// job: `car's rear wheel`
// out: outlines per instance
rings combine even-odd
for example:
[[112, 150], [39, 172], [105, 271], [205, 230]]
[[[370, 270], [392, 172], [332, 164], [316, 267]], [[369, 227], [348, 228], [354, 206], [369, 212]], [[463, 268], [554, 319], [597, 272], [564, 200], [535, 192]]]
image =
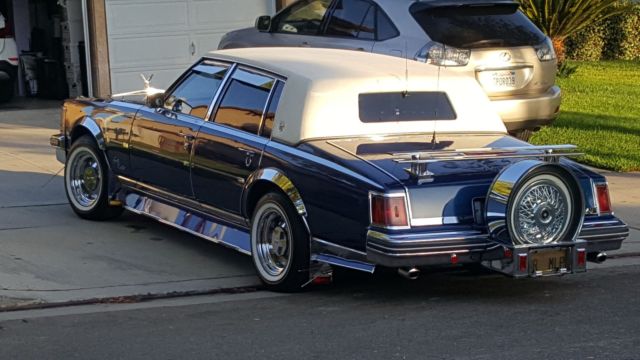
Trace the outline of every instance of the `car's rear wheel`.
[[122, 207], [109, 206], [108, 191], [109, 179], [107, 166], [104, 158], [91, 137], [86, 134], [74, 142], [69, 152], [65, 168], [65, 176], [64, 180], [67, 197], [72, 208], [77, 215], [83, 218], [91, 220], [104, 220], [116, 217], [122, 213]]
[[252, 257], [258, 275], [269, 290], [288, 292], [300, 291], [302, 287], [309, 279], [309, 236], [302, 220], [289, 200], [283, 194], [273, 192], [265, 195], [258, 202], [252, 217], [251, 226], [251, 237]]

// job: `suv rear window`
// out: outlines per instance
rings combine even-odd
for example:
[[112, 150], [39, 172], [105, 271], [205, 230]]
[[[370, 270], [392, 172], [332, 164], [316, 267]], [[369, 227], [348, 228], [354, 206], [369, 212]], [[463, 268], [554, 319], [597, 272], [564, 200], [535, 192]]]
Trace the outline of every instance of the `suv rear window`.
[[518, 9], [517, 4], [497, 4], [489, 6], [436, 6], [423, 3], [416, 3], [411, 8], [411, 12], [414, 18], [432, 40], [453, 47], [470, 49], [477, 48], [527, 46], [538, 45], [545, 40], [544, 34], [522, 13]]
[[368, 93], [359, 95], [359, 114], [360, 120], [364, 123], [392, 122], [403, 121], [456, 120], [456, 114], [448, 97], [445, 92], [411, 92], [407, 93], [394, 92], [390, 93]]

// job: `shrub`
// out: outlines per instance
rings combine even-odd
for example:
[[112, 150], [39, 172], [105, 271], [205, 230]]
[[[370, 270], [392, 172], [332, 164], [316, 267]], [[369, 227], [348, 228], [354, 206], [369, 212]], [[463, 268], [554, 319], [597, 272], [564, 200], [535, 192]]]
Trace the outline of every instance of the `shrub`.
[[637, 5], [629, 12], [615, 16], [597, 24], [592, 25], [571, 36], [567, 41], [567, 57], [574, 60], [599, 60], [603, 59], [620, 60], [640, 60], [640, 5]]

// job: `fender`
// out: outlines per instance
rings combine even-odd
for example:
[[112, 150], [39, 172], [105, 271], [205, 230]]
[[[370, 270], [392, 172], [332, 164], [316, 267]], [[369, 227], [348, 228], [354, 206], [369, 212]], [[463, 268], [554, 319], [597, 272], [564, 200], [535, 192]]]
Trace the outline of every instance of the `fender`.
[[260, 169], [250, 175], [245, 184], [242, 197], [242, 209], [243, 213], [246, 213], [246, 204], [248, 195], [255, 184], [259, 181], [268, 181], [282, 190], [291, 201], [297, 211], [304, 219], [307, 215], [307, 211], [301, 196], [298, 190], [290, 179], [279, 170], [274, 168], [263, 168], [265, 169]]
[[91, 133], [95, 140], [100, 150], [105, 151], [106, 149], [106, 145], [102, 131], [100, 127], [94, 119], [88, 116], [86, 116], [79, 122], [73, 127], [72, 134], [80, 127], [84, 128]]

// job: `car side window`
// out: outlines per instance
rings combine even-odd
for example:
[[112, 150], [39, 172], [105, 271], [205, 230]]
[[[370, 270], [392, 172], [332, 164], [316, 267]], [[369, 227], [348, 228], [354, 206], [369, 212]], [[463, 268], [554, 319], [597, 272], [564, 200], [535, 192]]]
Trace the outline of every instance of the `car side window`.
[[263, 126], [262, 127], [261, 136], [266, 138], [270, 138], [275, 120], [276, 116], [275, 116], [280, 99], [284, 87], [284, 83], [282, 81], [278, 81], [271, 97]]
[[233, 75], [222, 99], [214, 119], [215, 122], [245, 131], [254, 134], [258, 134], [260, 127], [263, 115], [271, 90], [275, 84], [275, 79], [267, 76], [242, 69], [238, 69]]
[[203, 63], [196, 66], [192, 69], [190, 73], [172, 92], [166, 99], [164, 103], [164, 108], [173, 112], [190, 115], [201, 119], [205, 119], [207, 115], [209, 107], [218, 89], [221, 85], [225, 75], [229, 68], [227, 65], [216, 65]]
[[374, 23], [375, 15], [375, 9], [374, 5], [367, 1], [359, 0], [338, 0], [333, 11], [326, 30], [326, 34], [332, 36], [338, 36], [354, 38], [373, 38], [375, 33]]
[[304, 35], [317, 35], [320, 31], [324, 19], [331, 4], [332, 0], [302, 0], [288, 8], [275, 19], [272, 25], [275, 32], [299, 34]]
[[390, 39], [399, 36], [399, 32], [389, 17], [382, 10], [378, 8], [377, 11], [376, 27], [377, 33], [377, 40], [382, 41]]

